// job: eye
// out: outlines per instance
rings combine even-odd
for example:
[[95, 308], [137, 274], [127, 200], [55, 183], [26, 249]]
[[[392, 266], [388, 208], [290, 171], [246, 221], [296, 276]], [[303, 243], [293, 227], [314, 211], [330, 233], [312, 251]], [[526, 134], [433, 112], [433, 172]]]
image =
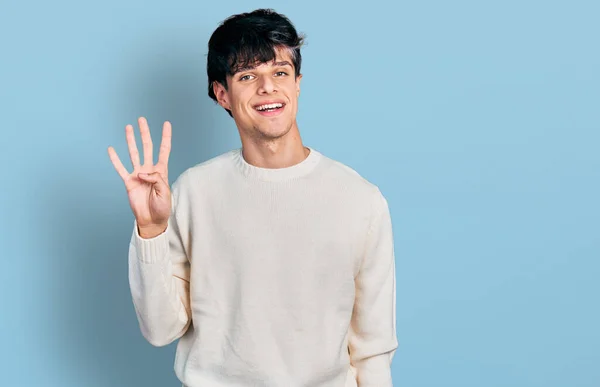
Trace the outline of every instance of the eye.
[[276, 73], [277, 76], [281, 76], [280, 74], [284, 75], [288, 75], [287, 72], [283, 71], [280, 71]]
[[252, 75], [245, 75], [243, 76], [242, 76], [238, 79], [241, 81], [249, 80], [251, 76]]

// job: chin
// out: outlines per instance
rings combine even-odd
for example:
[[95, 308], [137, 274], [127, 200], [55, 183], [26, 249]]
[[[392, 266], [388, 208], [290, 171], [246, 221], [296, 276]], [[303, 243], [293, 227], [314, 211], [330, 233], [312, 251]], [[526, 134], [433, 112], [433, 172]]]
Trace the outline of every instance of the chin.
[[282, 137], [286, 135], [289, 131], [289, 129], [273, 128], [275, 129], [269, 129], [265, 130], [263, 129], [259, 129], [257, 130], [261, 137], [271, 139], [277, 139]]
[[272, 139], [280, 138], [286, 135], [291, 129], [292, 125], [277, 125], [275, 126], [264, 126], [254, 127], [254, 131], [258, 133], [260, 137]]

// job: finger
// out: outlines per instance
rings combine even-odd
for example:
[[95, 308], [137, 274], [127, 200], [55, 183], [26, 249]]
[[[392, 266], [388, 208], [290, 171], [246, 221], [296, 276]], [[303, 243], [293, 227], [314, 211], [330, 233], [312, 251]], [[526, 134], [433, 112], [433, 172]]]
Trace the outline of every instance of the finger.
[[128, 124], [126, 127], [126, 136], [129, 152], [130, 157], [132, 164], [133, 169], [136, 170], [140, 165], [139, 151], [138, 151], [135, 138], [133, 126]]
[[147, 121], [144, 117], [139, 117], [138, 121], [140, 129], [142, 144], [143, 144], [144, 160], [144, 166], [153, 165], [153, 147], [150, 132]]
[[161, 195], [165, 193], [166, 184], [159, 172], [154, 172], [149, 174], [145, 173], [139, 173], [138, 176], [141, 180], [153, 184], [157, 194]]
[[162, 165], [166, 168], [168, 166], [168, 162], [171, 148], [171, 144], [172, 130], [170, 122], [166, 121], [163, 127], [163, 131], [161, 143], [159, 154], [158, 163]]
[[129, 174], [128, 172], [120, 160], [116, 152], [112, 146], [108, 148], [108, 152], [110, 160], [111, 160], [114, 167], [123, 180], [126, 181], [129, 179]]

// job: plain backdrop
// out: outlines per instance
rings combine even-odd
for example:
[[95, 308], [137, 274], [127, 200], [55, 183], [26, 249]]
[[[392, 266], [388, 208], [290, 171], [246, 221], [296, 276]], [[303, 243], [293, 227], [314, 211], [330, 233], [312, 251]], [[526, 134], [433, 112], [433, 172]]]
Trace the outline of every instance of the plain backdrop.
[[598, 1], [374, 1], [363, 2], [167, 1], [104, 0], [95, 1], [4, 1], [0, 5], [1, 251], [0, 286], [0, 386], [89, 387], [180, 386], [173, 372], [175, 344], [161, 348], [151, 347], [139, 332], [127, 282], [127, 254], [133, 219], [122, 182], [108, 158], [106, 148], [111, 144], [130, 168], [123, 127], [146, 115], [157, 147], [163, 122], [170, 119], [174, 127], [170, 169], [172, 181], [185, 169], [241, 145], [233, 120], [207, 97], [206, 60], [208, 38], [220, 21], [232, 14], [269, 6], [287, 15], [306, 36], [298, 123], [305, 143], [351, 167], [380, 187], [390, 204], [395, 236], [397, 267], [397, 326], [400, 345], [392, 365], [395, 387], [600, 387], [600, 150], [600, 26]]

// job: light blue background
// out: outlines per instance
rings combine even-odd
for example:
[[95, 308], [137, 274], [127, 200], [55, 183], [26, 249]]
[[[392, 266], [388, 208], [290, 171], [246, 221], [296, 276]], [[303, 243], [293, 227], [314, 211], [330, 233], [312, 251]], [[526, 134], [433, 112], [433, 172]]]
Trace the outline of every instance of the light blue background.
[[156, 349], [141, 338], [129, 293], [126, 256], [133, 219], [122, 183], [105, 151], [112, 144], [129, 167], [123, 126], [147, 115], [157, 145], [162, 121], [173, 122], [172, 178], [191, 166], [240, 145], [233, 121], [206, 96], [206, 42], [219, 21], [232, 14], [268, 5], [289, 16], [306, 35], [299, 123], [305, 143], [348, 165], [379, 186], [391, 205], [397, 254], [399, 348], [393, 363], [394, 386], [416, 387], [600, 387], [600, 123], [600, 4], [596, 1], [417, 1], [396, 3], [378, 0], [351, 7], [350, 2], [228, 2], [103, 0], [105, 1], [2, 2], [0, 10], [0, 79], [2, 194], [1, 338], [0, 385], [66, 387], [179, 386], [172, 369], [175, 345]]

